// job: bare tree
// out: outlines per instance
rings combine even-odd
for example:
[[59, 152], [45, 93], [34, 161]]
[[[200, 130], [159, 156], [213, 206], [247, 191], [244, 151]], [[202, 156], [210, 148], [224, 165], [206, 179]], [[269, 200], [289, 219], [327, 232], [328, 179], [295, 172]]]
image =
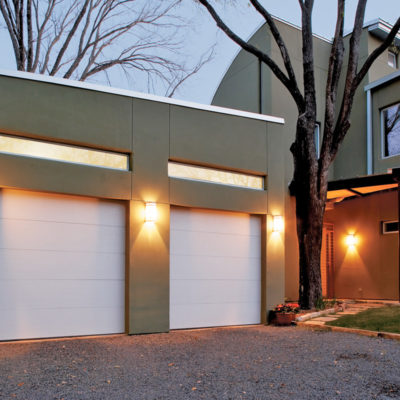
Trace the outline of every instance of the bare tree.
[[298, 113], [295, 140], [290, 149], [294, 159], [294, 174], [291, 184], [291, 192], [295, 195], [300, 274], [299, 299], [302, 308], [311, 308], [322, 295], [321, 286], [320, 260], [323, 220], [327, 193], [328, 171], [350, 126], [350, 118], [355, 92], [372, 64], [382, 52], [391, 45], [400, 27], [400, 17], [396, 22], [386, 38], [367, 58], [359, 67], [359, 47], [367, 0], [358, 0], [354, 24], [350, 39], [348, 64], [345, 73], [345, 85], [342, 96], [338, 92], [339, 80], [343, 69], [344, 49], [343, 27], [346, 0], [337, 0], [337, 16], [335, 32], [328, 65], [325, 99], [325, 116], [323, 128], [323, 139], [320, 157], [318, 159], [314, 139], [314, 132], [316, 120], [316, 96], [312, 33], [312, 21], [311, 23], [314, 0], [298, 0], [302, 17], [302, 35], [303, 87], [299, 86], [287, 47], [270, 13], [256, 0], [250, 0], [251, 4], [264, 18], [279, 49], [284, 65], [284, 70], [265, 52], [244, 40], [225, 24], [209, 1], [205, 0], [197, 0], [206, 8], [221, 30], [243, 49], [252, 54], [268, 66], [281, 83], [286, 87], [296, 104]]
[[211, 51], [203, 55], [195, 65], [187, 65], [187, 57], [180, 52], [184, 36], [183, 30], [184, 22], [175, 12], [182, 0], [4, 0], [0, 0], [0, 10], [13, 47], [16, 65], [18, 70], [76, 79], [83, 81], [101, 72], [107, 74], [111, 68], [119, 67], [128, 75], [131, 70], [147, 81], [148, 90], [153, 91], [157, 82], [163, 82], [167, 95], [172, 95], [180, 84], [200, 69], [211, 57]]

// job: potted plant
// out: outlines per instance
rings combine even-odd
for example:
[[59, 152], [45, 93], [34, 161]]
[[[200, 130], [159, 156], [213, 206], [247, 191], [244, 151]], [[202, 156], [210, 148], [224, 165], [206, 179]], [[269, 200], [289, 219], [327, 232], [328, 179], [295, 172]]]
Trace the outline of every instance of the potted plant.
[[296, 317], [300, 310], [300, 308], [299, 304], [295, 303], [288, 303], [284, 304], [280, 304], [275, 307], [273, 311], [275, 315], [275, 320], [274, 318], [275, 325], [284, 326], [286, 326], [291, 325], [292, 321], [294, 321]]

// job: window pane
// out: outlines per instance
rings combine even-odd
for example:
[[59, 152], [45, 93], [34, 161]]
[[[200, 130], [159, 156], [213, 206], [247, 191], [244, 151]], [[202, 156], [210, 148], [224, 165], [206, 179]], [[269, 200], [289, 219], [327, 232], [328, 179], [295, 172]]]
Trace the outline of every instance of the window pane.
[[316, 150], [316, 154], [318, 160], [320, 156], [320, 124], [318, 123], [315, 124], [314, 135], [314, 139]]
[[264, 189], [264, 178], [259, 176], [250, 175], [202, 167], [192, 166], [191, 165], [169, 162], [168, 165], [168, 174], [170, 177], [195, 180], [199, 181], [223, 184], [247, 188], [262, 190]]
[[390, 67], [397, 68], [396, 58], [396, 54], [390, 51], [388, 53], [388, 64]]
[[386, 109], [382, 111], [383, 122], [383, 126], [385, 145], [385, 156], [391, 156], [400, 154], [400, 103]]
[[18, 155], [34, 157], [66, 162], [77, 163], [95, 166], [118, 169], [124, 170], [128, 170], [128, 155], [103, 151], [87, 149], [73, 146], [63, 145], [27, 139], [0, 134], [0, 152]]

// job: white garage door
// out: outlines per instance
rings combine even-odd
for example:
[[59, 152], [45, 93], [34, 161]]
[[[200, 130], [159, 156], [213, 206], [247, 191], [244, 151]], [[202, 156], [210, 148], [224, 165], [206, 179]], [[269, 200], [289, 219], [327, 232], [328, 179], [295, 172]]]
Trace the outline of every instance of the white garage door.
[[261, 279], [261, 222], [259, 217], [244, 214], [173, 207], [171, 211], [170, 262], [170, 328], [174, 329], [260, 323]]
[[124, 288], [125, 214], [124, 207], [121, 203], [76, 197], [11, 190], [0, 190], [0, 340], [115, 333], [124, 332]]

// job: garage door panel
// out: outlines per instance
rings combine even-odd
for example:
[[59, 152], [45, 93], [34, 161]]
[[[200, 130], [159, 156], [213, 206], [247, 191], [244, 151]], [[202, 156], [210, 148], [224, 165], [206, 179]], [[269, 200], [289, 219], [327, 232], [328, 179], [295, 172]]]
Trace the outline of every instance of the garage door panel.
[[225, 234], [202, 232], [174, 231], [171, 234], [171, 253], [174, 254], [211, 256], [245, 257], [249, 254], [259, 254], [261, 245], [260, 240], [257, 236], [250, 236]]
[[51, 337], [72, 336], [98, 334], [121, 333], [124, 329], [123, 308], [117, 307], [116, 308], [108, 307], [106, 308], [87, 308], [41, 309], [31, 309], [27, 310], [23, 309], [2, 311], [2, 324], [0, 324], [0, 336], [1, 340], [8, 340]]
[[248, 303], [250, 299], [258, 299], [260, 296], [260, 289], [257, 285], [259, 281], [241, 280], [234, 280], [224, 279], [222, 280], [176, 280], [171, 283], [171, 304], [194, 304], [199, 303], [206, 304], [229, 303]]
[[170, 273], [171, 279], [228, 279], [237, 279], [260, 280], [261, 275], [260, 264], [260, 258], [254, 257], [250, 258], [242, 257], [217, 257], [201, 256], [193, 257], [189, 255], [171, 255], [171, 262], [174, 266]]
[[[26, 309], [45, 308], [49, 309], [58, 308], [102, 307], [115, 306], [122, 307], [124, 304], [124, 282], [120, 280], [38, 280], [3, 280], [0, 284], [0, 309], [15, 309], [22, 308]], [[99, 296], [99, 293], [104, 293], [104, 296]]]
[[171, 207], [170, 255], [170, 329], [259, 323], [261, 314], [261, 222], [260, 217], [228, 212]]
[[0, 340], [94, 334], [119, 333], [125, 330], [124, 316], [125, 288], [125, 206], [118, 202], [52, 194], [35, 193], [4, 189], [0, 193]]
[[227, 306], [222, 304], [206, 304], [176, 305], [176, 312], [171, 315], [170, 324], [170, 329], [198, 328], [203, 327], [224, 326], [235, 325], [256, 324], [260, 322], [260, 313], [258, 310], [257, 303], [231, 303], [228, 308]]
[[3, 230], [0, 233], [0, 241], [4, 249], [28, 249], [59, 251], [89, 251], [94, 248], [98, 249], [102, 252], [124, 252], [124, 242], [120, 239], [124, 237], [124, 229], [120, 227], [62, 223], [52, 222], [33, 221], [4, 219], [0, 221]]
[[[124, 276], [125, 266], [125, 254], [121, 253], [71, 252], [58, 252], [14, 249], [16, 250], [5, 250], [0, 250], [0, 263], [2, 271], [1, 273], [2, 279], [8, 280], [15, 279], [87, 279], [119, 279]], [[96, 264], [96, 268], [92, 267]]]
[[[119, 207], [114, 206], [118, 203], [106, 202], [101, 200], [79, 197], [52, 195], [45, 193], [14, 190], [6, 189], [6, 196], [1, 196], [0, 190], [0, 211], [1, 215], [7, 215], [7, 218], [14, 219], [65, 222], [72, 223], [119, 226], [123, 227], [125, 224], [125, 210], [123, 206]], [[57, 201], [53, 200], [57, 197]]]
[[[228, 212], [220, 213], [210, 210], [189, 209], [181, 208], [174, 208], [174, 212], [171, 216], [171, 225], [176, 230], [223, 233], [246, 235], [257, 233], [258, 236], [261, 233], [257, 229], [259, 222], [257, 218], [252, 218], [247, 214], [241, 214]], [[194, 212], [188, 212], [188, 210], [194, 210]]]

